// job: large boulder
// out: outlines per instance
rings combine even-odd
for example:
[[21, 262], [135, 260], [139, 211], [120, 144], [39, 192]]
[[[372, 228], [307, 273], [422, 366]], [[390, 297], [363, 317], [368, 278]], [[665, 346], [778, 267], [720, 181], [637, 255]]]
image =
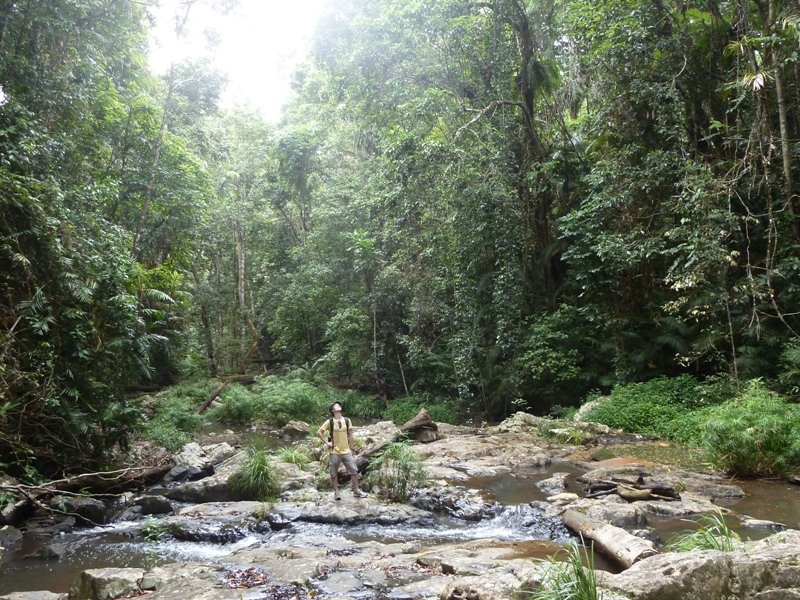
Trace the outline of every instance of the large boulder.
[[66, 513], [71, 516], [75, 517], [77, 525], [86, 526], [96, 526], [104, 524], [108, 521], [109, 513], [108, 506], [103, 502], [95, 498], [79, 496], [58, 495], [49, 499], [49, 506], [53, 511]]
[[786, 600], [800, 596], [800, 533], [794, 532], [790, 535], [780, 533], [761, 541], [742, 546], [741, 550], [735, 552], [703, 551], [680, 553], [665, 553], [647, 558], [633, 565], [630, 569], [618, 574], [603, 573], [598, 580], [603, 587], [637, 600], [762, 600], [766, 598]]
[[163, 489], [163, 495], [171, 499], [182, 502], [200, 503], [211, 502], [231, 501], [236, 499], [228, 484], [229, 479], [239, 468], [246, 456], [245, 452], [241, 451], [219, 465], [213, 475], [200, 480], [183, 483], [175, 487]]

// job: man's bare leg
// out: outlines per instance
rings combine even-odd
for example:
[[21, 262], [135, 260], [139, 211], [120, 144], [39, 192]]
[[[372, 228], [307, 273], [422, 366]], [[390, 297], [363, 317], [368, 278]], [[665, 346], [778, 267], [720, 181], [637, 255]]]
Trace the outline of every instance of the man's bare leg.
[[359, 476], [356, 472], [356, 474], [351, 475], [351, 484], [354, 496], [359, 497], [364, 496], [359, 487]]

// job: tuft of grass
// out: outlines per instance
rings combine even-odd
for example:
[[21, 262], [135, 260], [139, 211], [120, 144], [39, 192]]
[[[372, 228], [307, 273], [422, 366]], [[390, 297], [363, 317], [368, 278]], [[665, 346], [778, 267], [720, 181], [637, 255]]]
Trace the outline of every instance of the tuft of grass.
[[277, 452], [277, 456], [283, 461], [297, 466], [302, 469], [305, 469], [311, 462], [311, 458], [306, 450], [299, 447], [294, 446], [290, 447], [282, 447]]
[[601, 600], [603, 595], [597, 588], [593, 558], [593, 546], [585, 552], [586, 568], [584, 566], [579, 545], [573, 544], [567, 550], [567, 556], [565, 561], [560, 561], [558, 553], [542, 561], [547, 563], [547, 567], [541, 582], [533, 592], [518, 591], [516, 595], [519, 599], [532, 600]]
[[715, 550], [727, 552], [733, 552], [741, 538], [737, 533], [729, 528], [720, 510], [700, 518], [698, 529], [689, 533], [676, 535], [665, 545], [665, 550], [673, 552], [688, 552], [698, 550]]
[[142, 534], [147, 542], [155, 544], [159, 543], [162, 539], [169, 531], [169, 527], [164, 522], [159, 521], [148, 515], [141, 527]]
[[274, 465], [268, 452], [262, 449], [251, 448], [246, 449], [247, 455], [237, 471], [232, 476], [229, 481], [230, 488], [238, 498], [247, 500], [270, 501], [277, 498], [280, 486], [280, 482]]
[[381, 495], [386, 498], [400, 502], [406, 502], [413, 491], [427, 483], [428, 479], [428, 472], [423, 462], [410, 446], [408, 442], [395, 442], [387, 446], [384, 450], [373, 457], [366, 478], [368, 484], [377, 486]]

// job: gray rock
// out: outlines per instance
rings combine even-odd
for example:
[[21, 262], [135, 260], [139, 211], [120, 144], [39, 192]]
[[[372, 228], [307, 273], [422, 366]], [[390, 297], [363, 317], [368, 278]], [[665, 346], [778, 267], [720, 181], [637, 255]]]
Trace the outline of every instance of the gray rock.
[[237, 454], [221, 463], [213, 475], [200, 480], [183, 483], [175, 487], [164, 490], [164, 496], [177, 501], [197, 503], [231, 501], [236, 500], [228, 485], [228, 481], [240, 466], [245, 457], [245, 452], [238, 452]]
[[640, 503], [629, 503], [615, 495], [594, 499], [580, 499], [569, 506], [586, 514], [590, 519], [625, 529], [639, 528], [648, 524], [647, 515]]
[[141, 577], [139, 587], [144, 591], [156, 593], [147, 597], [150, 598], [170, 597], [177, 599], [184, 599], [197, 598], [215, 588], [221, 587], [221, 577], [224, 572], [224, 568], [218, 565], [207, 565], [196, 563], [173, 563], [153, 568]]
[[0, 512], [0, 524], [17, 526], [21, 525], [30, 514], [30, 507], [26, 498], [15, 503], [11, 503], [4, 506]]
[[446, 585], [439, 596], [440, 600], [506, 600], [517, 597], [522, 582], [512, 573], [500, 573], [489, 578], [482, 576], [462, 577]]
[[308, 423], [301, 421], [289, 421], [281, 430], [281, 437], [285, 440], [292, 441], [304, 438], [308, 436], [310, 431], [310, 427]]
[[52, 497], [49, 501], [49, 506], [54, 510], [64, 512], [76, 518], [76, 524], [84, 526], [95, 526], [104, 524], [108, 521], [109, 509], [105, 503], [95, 498], [78, 496], [66, 496], [62, 495]]
[[159, 495], [146, 495], [135, 499], [132, 504], [141, 508], [141, 515], [152, 515], [169, 514], [173, 512], [173, 508], [169, 499]]
[[52, 543], [39, 548], [24, 556], [25, 559], [38, 560], [59, 560], [66, 554], [67, 550], [65, 544], [56, 543]]
[[232, 445], [226, 442], [220, 442], [222, 443], [211, 444], [202, 446], [202, 448], [207, 457], [211, 465], [215, 466], [221, 463], [235, 455], [237, 451]]
[[207, 455], [201, 446], [195, 442], [189, 442], [182, 449], [175, 457], [175, 466], [194, 467], [202, 471], [212, 465]]
[[547, 479], [541, 480], [536, 483], [536, 487], [543, 491], [546, 494], [551, 496], [566, 491], [566, 481], [569, 476], [569, 473], [563, 472], [557, 472]]
[[240, 540], [248, 535], [248, 529], [243, 524], [222, 518], [210, 519], [212, 520], [182, 519], [174, 521], [169, 525], [169, 530], [173, 537], [181, 541], [211, 543], [216, 544], [226, 544]]
[[415, 441], [421, 443], [430, 443], [438, 440], [442, 438], [442, 434], [436, 430], [428, 429], [420, 429], [415, 433], [414, 438]]
[[108, 568], [104, 569], [93, 569], [85, 571], [75, 580], [69, 591], [68, 600], [109, 600], [126, 595], [139, 595], [139, 582], [144, 575], [144, 571], [140, 569], [128, 568]]
[[771, 529], [777, 531], [781, 531], [786, 529], [786, 525], [769, 520], [755, 519], [745, 515], [740, 515], [740, 521], [743, 526], [756, 529]]
[[0, 547], [7, 548], [19, 542], [23, 539], [23, 535], [21, 531], [10, 525], [5, 525], [0, 528]]
[[726, 553], [715, 551], [700, 551], [684, 553], [668, 553], [646, 558], [620, 574], [603, 574], [601, 578], [602, 586], [640, 600], [719, 600], [765, 598], [792, 598], [790, 594], [800, 590], [800, 555], [796, 544], [767, 542], [755, 545], [750, 551]]

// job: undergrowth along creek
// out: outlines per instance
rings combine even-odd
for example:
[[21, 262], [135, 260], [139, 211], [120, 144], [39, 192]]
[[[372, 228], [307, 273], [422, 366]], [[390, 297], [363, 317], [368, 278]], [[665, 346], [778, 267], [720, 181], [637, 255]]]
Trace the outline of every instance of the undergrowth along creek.
[[[714, 468], [739, 477], [785, 477], [800, 470], [800, 441], [794, 433], [800, 429], [800, 406], [772, 392], [759, 380], [752, 380], [737, 387], [733, 380], [722, 376], [701, 380], [688, 375], [617, 385], [608, 394], [592, 393], [584, 401], [591, 408], [582, 410], [582, 420], [601, 423], [628, 433], [644, 435], [684, 446], [693, 456]], [[295, 378], [271, 375], [257, 378], [251, 386], [231, 384], [220, 393], [217, 401], [203, 414], [198, 414], [198, 409], [218, 383], [213, 380], [201, 380], [174, 386], [142, 402], [142, 410], [147, 416], [141, 435], [171, 450], [178, 450], [196, 434], [204, 423], [213, 422], [239, 427], [258, 423], [277, 429], [293, 419], [308, 422], [313, 429], [327, 418], [327, 407], [334, 401], [342, 404], [348, 417], [369, 420], [390, 420], [399, 425], [411, 418], [424, 406], [435, 422], [458, 424], [465, 422], [468, 412], [456, 400], [427, 396], [413, 396], [387, 402], [369, 395]], [[587, 441], [580, 429], [567, 426], [558, 442], [580, 444]], [[555, 421], [569, 423], [577, 408], [557, 407], [551, 411], [564, 418]]]

